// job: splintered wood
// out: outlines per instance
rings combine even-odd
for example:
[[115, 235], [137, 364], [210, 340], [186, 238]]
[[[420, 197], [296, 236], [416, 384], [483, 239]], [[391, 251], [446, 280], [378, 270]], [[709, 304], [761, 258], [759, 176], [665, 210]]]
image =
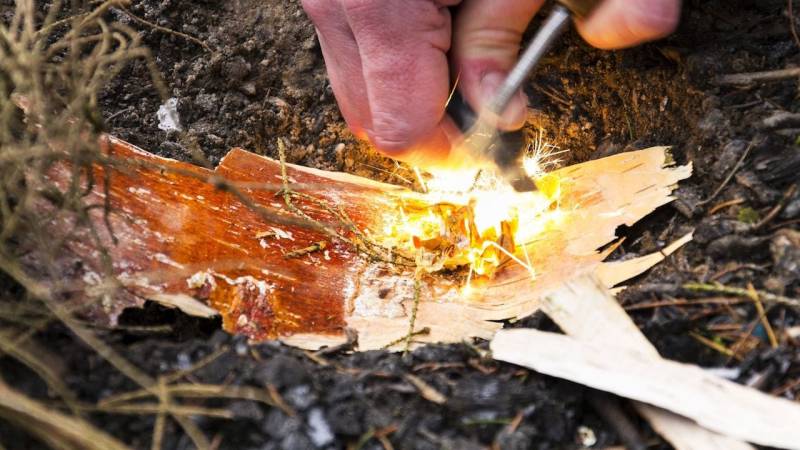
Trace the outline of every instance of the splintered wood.
[[[607, 253], [596, 250], [614, 240], [617, 226], [632, 224], [670, 200], [675, 183], [691, 174], [691, 166], [667, 167], [667, 148], [659, 147], [619, 155], [562, 169], [552, 174], [560, 179], [559, 226], [545, 228], [530, 241], [518, 244], [516, 257], [535, 269], [535, 274], [511, 260], [505, 262], [490, 281], [465, 289], [464, 275], [418, 274], [411, 265], [393, 264], [364, 252], [363, 243], [379, 235], [385, 215], [396, 209], [401, 196], [425, 197], [397, 187], [349, 175], [287, 165], [287, 174], [293, 190], [303, 194], [292, 197], [292, 207], [284, 201], [280, 163], [239, 149], [232, 150], [214, 171], [155, 156], [114, 138], [103, 139], [106, 153], [119, 162], [112, 168], [96, 168], [92, 202], [111, 205], [108, 218], [100, 207], [91, 212], [101, 239], [113, 262], [110, 272], [102, 263], [101, 253], [88, 238], [71, 241], [70, 249], [83, 263], [85, 290], [98, 290], [108, 285], [107, 276], [113, 274], [126, 289], [114, 293], [114, 301], [100, 302], [93, 313], [113, 323], [122, 309], [150, 299], [208, 316], [206, 305], [221, 313], [225, 329], [258, 340], [279, 339], [296, 346], [313, 349], [346, 341], [345, 328], [357, 332], [359, 350], [405, 347], [400, 341], [408, 334], [417, 286], [418, 290], [414, 342], [457, 342], [470, 337], [491, 338], [502, 325], [496, 321], [529, 315], [540, 307], [540, 299], [575, 273], [600, 266]], [[66, 182], [71, 173], [65, 166], [52, 171], [55, 182]], [[316, 222], [317, 228], [302, 225], [306, 219]], [[69, 224], [53, 223], [54, 233]]]

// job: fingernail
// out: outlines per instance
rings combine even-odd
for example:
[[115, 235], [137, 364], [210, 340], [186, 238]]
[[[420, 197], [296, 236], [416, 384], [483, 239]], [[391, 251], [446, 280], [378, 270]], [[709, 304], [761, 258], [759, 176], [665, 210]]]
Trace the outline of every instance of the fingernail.
[[[519, 90], [511, 99], [502, 114], [498, 119], [498, 127], [504, 129], [518, 129], [524, 124], [527, 107], [527, 97]], [[502, 83], [505, 81], [506, 75], [500, 72], [489, 72], [481, 79], [480, 86], [482, 108], [488, 107], [493, 100]]]

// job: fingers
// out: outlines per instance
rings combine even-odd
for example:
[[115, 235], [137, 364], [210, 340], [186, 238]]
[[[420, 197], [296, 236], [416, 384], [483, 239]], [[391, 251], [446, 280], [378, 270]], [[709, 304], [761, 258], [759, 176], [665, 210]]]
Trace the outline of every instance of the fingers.
[[628, 47], [663, 37], [673, 32], [677, 25], [680, 16], [681, 0], [606, 0], [582, 23], [578, 23], [578, 30], [587, 42], [596, 47], [604, 49], [612, 49]]
[[[459, 158], [450, 153], [452, 144], [460, 138], [460, 133], [444, 112], [451, 74], [459, 76], [459, 89], [472, 108], [479, 112], [489, 103], [518, 57], [522, 35], [531, 19], [545, 0], [465, 0], [460, 9], [456, 22], [452, 24], [447, 6], [458, 4], [461, 0], [303, 0], [303, 6], [316, 26], [332, 87], [345, 120], [358, 137], [367, 138], [384, 154], [420, 165], [429, 165]], [[602, 48], [619, 48], [662, 37], [674, 30], [679, 16], [680, 0], [605, 0], [588, 19], [578, 24], [579, 30], [589, 43]], [[502, 129], [516, 129], [523, 125], [527, 109], [527, 98], [519, 91], [496, 124]], [[449, 68], [447, 54], [449, 49], [451, 54]]]
[[449, 11], [432, 0], [388, 1], [348, 0], [344, 2], [345, 12], [359, 49], [366, 95], [370, 110], [370, 124], [365, 129], [370, 141], [382, 152], [399, 159], [420, 159], [420, 153], [432, 159], [444, 157], [449, 149], [449, 139], [443, 123], [445, 106], [449, 91], [449, 73], [446, 52], [450, 49], [451, 21]]
[[[454, 25], [452, 57], [453, 68], [459, 78], [459, 88], [467, 101], [477, 112], [486, 107], [518, 58], [522, 36], [530, 21], [544, 0], [467, 0], [462, 4]], [[527, 97], [520, 91], [512, 100], [504, 113], [498, 120], [498, 127], [506, 129], [518, 129], [524, 124], [527, 107]]]
[[352, 132], [360, 138], [367, 138], [365, 129], [371, 126], [369, 104], [367, 100], [366, 87], [362, 73], [361, 60], [357, 43], [347, 21], [345, 13], [340, 1], [336, 0], [303, 0], [302, 5], [315, 26], [326, 65], [329, 80], [341, 112]]
[[402, 1], [360, 0], [303, 0], [303, 6], [316, 26], [332, 87], [345, 120], [357, 136], [368, 139], [383, 154], [419, 165], [440, 164], [448, 158], [452, 142], [459, 138], [459, 132], [444, 113], [449, 86], [449, 74], [446, 53], [450, 48], [451, 25], [449, 12], [446, 7], [461, 0], [414, 0]]

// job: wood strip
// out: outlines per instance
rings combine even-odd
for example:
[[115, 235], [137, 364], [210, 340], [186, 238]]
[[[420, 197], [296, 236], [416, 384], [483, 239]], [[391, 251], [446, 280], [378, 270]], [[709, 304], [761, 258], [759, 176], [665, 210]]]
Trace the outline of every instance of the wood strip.
[[[121, 163], [112, 168], [95, 168], [95, 186], [87, 199], [94, 204], [111, 204], [110, 224], [119, 243], [114, 244], [99, 207], [92, 214], [93, 222], [114, 263], [112, 272], [126, 288], [93, 310], [95, 320], [112, 323], [125, 307], [141, 305], [144, 299], [199, 299], [221, 312], [225, 329], [257, 340], [278, 339], [308, 349], [346, 341], [345, 327], [358, 332], [360, 350], [381, 348], [407, 335], [414, 304], [414, 269], [378, 262], [362, 256], [350, 244], [327, 235], [320, 229], [290, 223], [299, 218], [288, 209], [278, 191], [283, 186], [279, 162], [238, 149], [232, 150], [214, 171], [153, 155], [110, 136], [103, 140], [107, 153]], [[428, 330], [414, 337], [414, 346], [427, 342], [458, 342], [473, 337], [490, 338], [501, 326], [498, 320], [524, 317], [538, 310], [541, 298], [575, 273], [594, 266], [608, 254], [595, 251], [614, 239], [617, 226], [634, 222], [671, 199], [670, 194], [676, 183], [690, 174], [690, 166], [666, 168], [667, 148], [657, 147], [572, 166], [548, 175], [558, 180], [560, 214], [548, 224], [520, 224], [542, 228], [517, 251], [517, 259], [530, 262], [536, 277], [515, 262], [504, 265], [492, 280], [481, 280], [465, 290], [466, 274], [426, 274], [420, 281], [420, 301], [414, 331]], [[292, 188], [341, 209], [363, 233], [379, 237], [385, 221], [399, 215], [399, 203], [410, 197], [425, 202], [425, 195], [350, 175], [286, 165]], [[97, 291], [111, 284], [92, 238], [80, 232], [70, 245], [74, 257], [85, 264], [77, 275], [71, 265], [63, 267], [65, 275], [84, 282], [73, 290]], [[351, 238], [353, 232], [336, 221], [335, 214], [311, 200], [297, 199], [295, 204], [317, 222]], [[51, 180], [65, 184], [72, 172], [61, 166], [51, 173]], [[517, 206], [524, 211], [536, 197], [522, 197]], [[54, 233], [63, 233], [71, 224], [53, 224]], [[109, 198], [105, 199], [104, 175], [110, 175]], [[235, 185], [249, 200], [249, 204], [229, 188]], [[194, 313], [208, 313], [201, 308], [193, 308]], [[405, 342], [391, 348], [405, 349]]]
[[[773, 397], [756, 390], [726, 380], [694, 366], [654, 357], [626, 346], [613, 346], [606, 342], [581, 340], [570, 336], [530, 329], [512, 329], [498, 332], [491, 346], [494, 358], [525, 366], [544, 374], [562, 378], [668, 410], [693, 420], [699, 424], [722, 435], [767, 446], [790, 449], [800, 449], [800, 405], [785, 399]], [[659, 429], [664, 430], [664, 422], [659, 422]], [[685, 423], [678, 425], [686, 432]], [[716, 436], [711, 442], [720, 442]], [[670, 419], [675, 426], [675, 416]]]
[[[593, 342], [602, 349], [601, 354], [610, 361], [616, 361], [617, 353], [622, 351], [638, 355], [644, 360], [657, 362], [661, 360], [656, 349], [641, 332], [627, 314], [595, 276], [578, 274], [575, 278], [564, 284], [561, 288], [550, 293], [543, 303], [542, 309], [554, 320], [565, 333], [579, 342]], [[636, 408], [652, 425], [656, 430], [678, 450], [753, 450], [749, 444], [708, 430], [683, 417], [677, 417], [672, 413], [640, 403], [635, 403]], [[508, 350], [503, 349], [494, 357], [502, 359]], [[503, 348], [493, 340], [492, 347]], [[670, 389], [668, 384], [664, 389]]]

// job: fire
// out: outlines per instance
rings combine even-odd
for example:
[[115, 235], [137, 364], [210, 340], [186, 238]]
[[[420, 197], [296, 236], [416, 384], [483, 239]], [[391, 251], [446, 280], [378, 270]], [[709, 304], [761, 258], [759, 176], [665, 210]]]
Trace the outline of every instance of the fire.
[[522, 265], [534, 276], [535, 272], [527, 256], [526, 245], [549, 227], [556, 226], [562, 216], [559, 208], [560, 180], [552, 174], [546, 174], [548, 166], [557, 163], [547, 157], [554, 155], [552, 147], [544, 143], [540, 136], [534, 143], [532, 152], [524, 159], [524, 167], [527, 173], [537, 180], [538, 192], [518, 193], [493, 173], [471, 169], [441, 170], [429, 172], [426, 181], [417, 171], [426, 192], [422, 194], [410, 194], [402, 198], [397, 211], [388, 211], [384, 218], [383, 242], [404, 255], [417, 259], [417, 266], [428, 272], [469, 268], [468, 283], [475, 277], [492, 277], [500, 266], [510, 260]]

